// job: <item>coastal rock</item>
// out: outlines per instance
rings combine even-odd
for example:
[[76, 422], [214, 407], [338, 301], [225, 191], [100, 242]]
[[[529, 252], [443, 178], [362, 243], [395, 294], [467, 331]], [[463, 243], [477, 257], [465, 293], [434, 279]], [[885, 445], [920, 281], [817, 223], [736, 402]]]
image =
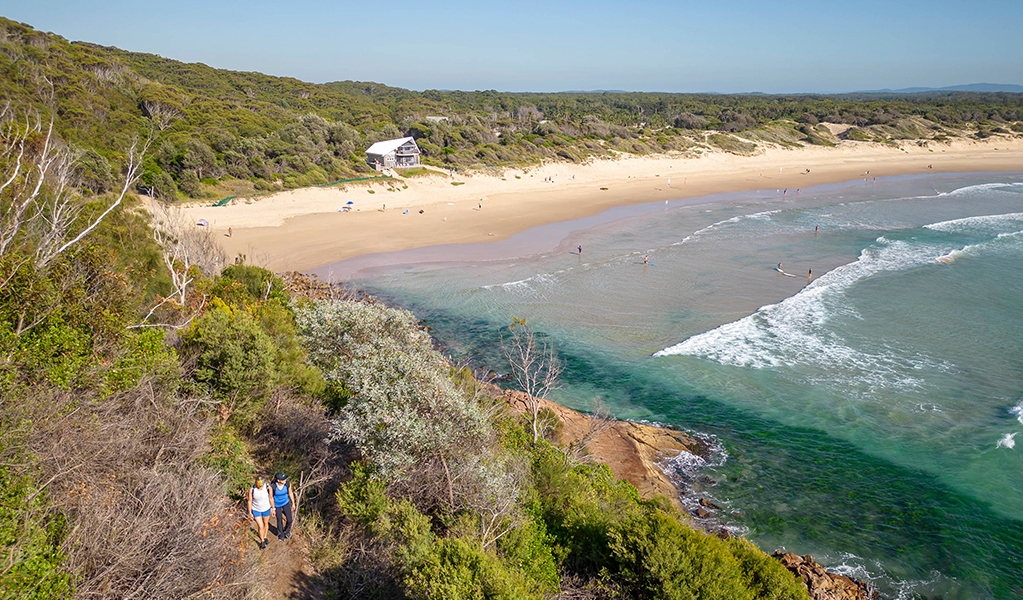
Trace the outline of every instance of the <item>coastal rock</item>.
[[700, 498], [699, 503], [703, 507], [714, 510], [721, 510], [720, 507], [711, 502], [705, 498]]
[[841, 575], [829, 573], [809, 555], [803, 556], [777, 551], [771, 556], [779, 560], [787, 569], [800, 577], [807, 587], [811, 600], [875, 600], [879, 598], [879, 593], [866, 583]]
[[697, 507], [694, 512], [696, 516], [702, 519], [706, 519], [712, 517], [713, 513], [703, 508]]
[[[706, 458], [709, 449], [706, 442], [675, 429], [590, 416], [543, 399], [540, 410], [549, 410], [561, 420], [560, 443], [564, 445], [583, 444], [591, 457], [608, 465], [617, 478], [626, 480], [638, 489], [641, 497], [648, 499], [658, 495], [666, 496], [677, 508], [686, 511], [679, 499], [680, 490], [657, 464], [683, 451]], [[528, 396], [520, 392], [500, 389], [495, 387], [494, 391], [503, 397], [513, 409], [522, 412], [527, 410]]]

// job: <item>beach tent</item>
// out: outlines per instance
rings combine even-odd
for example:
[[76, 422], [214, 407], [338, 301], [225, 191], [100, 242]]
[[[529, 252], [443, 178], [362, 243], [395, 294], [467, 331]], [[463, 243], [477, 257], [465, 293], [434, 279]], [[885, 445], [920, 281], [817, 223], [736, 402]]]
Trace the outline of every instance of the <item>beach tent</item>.
[[197, 223], [198, 226], [208, 226], [209, 224], [207, 220], [205, 219], [199, 219]]

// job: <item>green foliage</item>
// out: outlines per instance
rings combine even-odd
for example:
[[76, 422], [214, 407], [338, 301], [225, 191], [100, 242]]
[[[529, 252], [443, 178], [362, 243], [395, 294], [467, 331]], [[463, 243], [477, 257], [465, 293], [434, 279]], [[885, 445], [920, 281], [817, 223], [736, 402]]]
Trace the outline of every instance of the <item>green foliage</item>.
[[337, 499], [340, 509], [345, 516], [359, 524], [367, 527], [372, 525], [389, 508], [389, 501], [386, 495], [386, 485], [383, 480], [373, 477], [369, 469], [359, 463], [353, 463], [351, 467], [353, 476], [337, 493]]
[[[533, 164], [550, 159], [579, 160], [607, 154], [609, 149], [639, 153], [676, 151], [703, 142], [703, 131], [725, 134], [765, 129], [776, 123], [811, 127], [824, 122], [879, 128], [876, 134], [902, 140], [916, 135], [930, 123], [961, 130], [966, 123], [1019, 123], [1023, 118], [1023, 98], [1018, 94], [967, 93], [807, 95], [789, 96], [636, 93], [527, 93], [411, 91], [374, 83], [347, 81], [318, 85], [285, 78], [224, 70], [85, 43], [74, 43], [3, 18], [0, 27], [5, 42], [0, 47], [1, 91], [14, 105], [48, 112], [51, 89], [43, 81], [52, 82], [58, 133], [65, 140], [86, 150], [82, 171], [84, 186], [98, 194], [109, 188], [109, 174], [119, 172], [124, 159], [120, 154], [133, 135], [156, 130], [156, 151], [144, 170], [142, 187], [162, 198], [173, 199], [179, 190], [194, 198], [209, 193], [210, 182], [253, 179], [257, 190], [271, 190], [276, 173], [286, 189], [318, 184], [372, 171], [361, 152], [374, 141], [407, 135], [416, 137], [426, 164], [457, 166]], [[732, 152], [749, 153], [749, 146], [726, 138], [710, 142]], [[811, 143], [834, 143], [822, 130], [799, 136]], [[441, 116], [440, 120], [425, 120], [424, 115]]]
[[221, 273], [219, 285], [211, 290], [227, 302], [230, 297], [221, 294], [235, 283], [240, 284], [247, 295], [236, 298], [234, 305], [238, 306], [252, 303], [257, 300], [275, 299], [286, 304], [288, 299], [284, 291], [284, 283], [270, 271], [260, 267], [245, 265], [233, 265], [225, 268]]
[[560, 583], [559, 570], [559, 561], [555, 554], [560, 554], [560, 548], [556, 546], [554, 537], [547, 532], [545, 523], [538, 519], [528, 520], [523, 526], [514, 528], [498, 541], [498, 548], [502, 555], [505, 564], [522, 572], [533, 587], [535, 592], [546, 595], [557, 591]]
[[210, 451], [201, 461], [202, 465], [218, 470], [224, 477], [224, 491], [235, 501], [244, 500], [246, 491], [252, 482], [252, 475], [256, 471], [256, 467], [246, 451], [244, 444], [235, 430], [227, 426], [220, 426], [210, 438]]
[[165, 344], [165, 332], [158, 329], [143, 329], [127, 334], [123, 343], [127, 353], [118, 358], [106, 375], [106, 388], [110, 391], [123, 391], [134, 387], [145, 379], [170, 392], [174, 392], [180, 383], [181, 371], [176, 351]]
[[232, 412], [232, 418], [241, 425], [251, 422], [269, 394], [273, 392], [282, 377], [276, 361], [276, 349], [271, 338], [247, 310], [232, 309], [221, 302], [192, 323], [183, 333], [184, 349], [195, 356], [195, 367], [192, 377], [212, 394], [226, 404]]
[[422, 331], [411, 313], [368, 303], [346, 302], [320, 302], [296, 310], [296, 318], [312, 363], [320, 368], [326, 381], [342, 385], [353, 396], [339, 411], [334, 423], [333, 436], [353, 442], [383, 476], [402, 478], [406, 471], [413, 470], [425, 459], [440, 456], [454, 457], [468, 448], [479, 448], [490, 433], [489, 425], [479, 407], [468, 401], [451, 380], [446, 362], [433, 347], [430, 337]]
[[807, 595], [806, 587], [798, 577], [789, 571], [777, 560], [767, 555], [745, 538], [734, 538], [728, 542], [730, 550], [738, 563], [753, 597], [759, 600], [790, 600], [805, 599]]
[[621, 575], [638, 589], [643, 598], [741, 600], [753, 597], [743, 584], [743, 574], [737, 562], [723, 542], [685, 526], [678, 519], [658, 510], [614, 524], [611, 531], [611, 551], [619, 566]]
[[531, 592], [524, 576], [520, 573], [503, 565], [497, 558], [459, 539], [440, 539], [430, 547], [429, 553], [410, 569], [405, 581], [412, 597], [427, 600], [509, 600], [527, 598], [543, 598], [540, 594]]
[[0, 467], [0, 553], [4, 558], [4, 569], [0, 570], [0, 597], [39, 600], [45, 600], [69, 597], [72, 591], [72, 577], [61, 569], [65, 559], [60, 549], [61, 542], [66, 534], [66, 526], [63, 519], [57, 516], [46, 517], [46, 493], [34, 486], [29, 478], [16, 475], [6, 467]]

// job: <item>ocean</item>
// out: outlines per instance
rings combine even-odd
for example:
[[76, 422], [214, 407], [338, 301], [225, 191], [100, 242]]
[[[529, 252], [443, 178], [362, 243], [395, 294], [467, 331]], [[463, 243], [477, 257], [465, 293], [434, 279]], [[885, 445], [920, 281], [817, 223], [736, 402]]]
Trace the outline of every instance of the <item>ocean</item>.
[[717, 520], [764, 549], [809, 554], [832, 570], [872, 582], [886, 598], [1023, 598], [1023, 437], [1023, 354], [1023, 173], [969, 173], [866, 179], [785, 192], [775, 189], [624, 207], [597, 217], [549, 226], [496, 244], [456, 246], [399, 253], [381, 264], [343, 263], [319, 271], [339, 273], [357, 266], [349, 281], [419, 315], [455, 359], [503, 371], [499, 332], [516, 317], [523, 318], [555, 345], [567, 366], [555, 402], [589, 411], [599, 402], [620, 418], [669, 424], [713, 438], [715, 451], [710, 461], [683, 455], [667, 466], [698, 495], [722, 507]]

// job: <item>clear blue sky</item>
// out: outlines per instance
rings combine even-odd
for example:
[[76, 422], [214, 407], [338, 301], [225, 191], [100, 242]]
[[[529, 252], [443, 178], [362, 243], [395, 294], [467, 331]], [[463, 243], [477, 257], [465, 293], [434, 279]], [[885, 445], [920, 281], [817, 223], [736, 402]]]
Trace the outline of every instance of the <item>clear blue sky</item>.
[[1018, 0], [933, 1], [903, 0], [831, 1], [827, 0], [674, 2], [651, 0], [620, 2], [605, 0], [555, 2], [399, 0], [395, 2], [184, 0], [172, 2], [36, 0], [0, 0], [0, 15], [64, 37], [228, 69], [259, 72], [319, 83], [347, 79], [373, 81], [417, 90], [430, 89], [544, 91], [608, 89], [691, 92], [836, 92], [883, 88], [934, 87], [981, 82], [1023, 84], [1023, 7]]

